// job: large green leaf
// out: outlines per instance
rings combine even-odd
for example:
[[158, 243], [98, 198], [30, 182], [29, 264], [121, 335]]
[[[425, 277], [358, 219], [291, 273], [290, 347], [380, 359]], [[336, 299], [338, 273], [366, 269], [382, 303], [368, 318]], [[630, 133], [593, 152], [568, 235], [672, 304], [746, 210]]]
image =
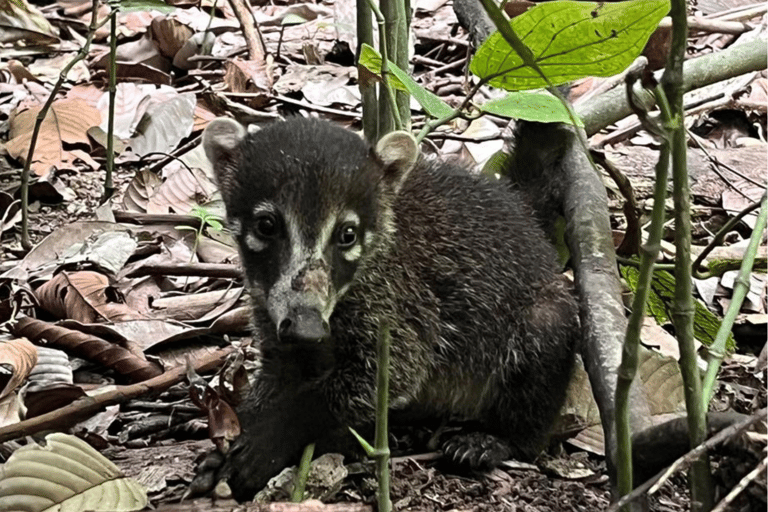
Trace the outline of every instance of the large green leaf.
[[[478, 106], [481, 111], [503, 117], [542, 122], [557, 122], [573, 124], [566, 108], [559, 99], [548, 93], [516, 92], [512, 92], [503, 97]], [[579, 127], [584, 125], [577, 116]]]
[[[441, 118], [451, 114], [453, 110], [450, 106], [433, 93], [427, 90], [414, 81], [409, 75], [398, 67], [393, 62], [388, 61], [389, 70], [391, 74], [389, 83], [393, 87], [409, 93], [414, 97], [428, 115], [437, 118]], [[369, 45], [363, 44], [361, 50], [359, 61], [359, 65], [363, 66], [371, 72], [380, 76], [382, 59], [380, 54]]]
[[[580, 2], [565, 0], [540, 4], [510, 21], [515, 32], [532, 52], [537, 63], [554, 86], [587, 76], [611, 76], [621, 72], [641, 53], [649, 37], [669, 10], [669, 0], [635, 0], [615, 3], [597, 2]], [[520, 90], [541, 88], [547, 85], [535, 70], [525, 66], [500, 33], [496, 32], [490, 36], [477, 52], [470, 65], [470, 70], [481, 78], [494, 77], [489, 80], [491, 85], [509, 90]]]

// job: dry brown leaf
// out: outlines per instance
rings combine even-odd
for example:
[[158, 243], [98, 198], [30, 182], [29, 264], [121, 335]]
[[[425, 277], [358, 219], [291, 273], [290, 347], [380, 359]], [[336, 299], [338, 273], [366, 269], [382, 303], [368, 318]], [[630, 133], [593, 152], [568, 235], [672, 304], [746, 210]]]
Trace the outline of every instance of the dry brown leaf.
[[91, 271], [82, 271], [72, 273], [62, 272], [39, 288], [36, 293], [42, 307], [61, 319], [71, 319], [84, 323], [93, 323], [105, 320], [116, 321], [122, 321], [136, 318], [140, 316], [123, 304], [115, 301], [117, 293], [115, 289], [111, 287], [109, 280], [105, 275]]
[[[93, 126], [98, 126], [101, 121], [101, 114], [82, 100], [60, 100], [53, 103], [41, 126], [31, 167], [36, 174], [44, 176], [54, 167], [59, 169], [72, 168], [75, 157], [63, 147], [63, 143], [72, 144], [88, 144], [87, 130]], [[43, 106], [37, 106], [20, 113], [11, 121], [10, 139], [6, 145], [9, 154], [13, 157], [25, 161], [28, 153], [36, 117]]]
[[10, 328], [16, 336], [25, 336], [30, 339], [39, 341], [45, 339], [49, 346], [60, 348], [75, 356], [96, 362], [114, 370], [131, 381], [139, 382], [156, 376], [163, 372], [158, 365], [147, 361], [124, 348], [94, 336], [27, 317], [19, 317], [17, 322]]
[[181, 214], [188, 214], [194, 206], [207, 202], [217, 190], [216, 185], [207, 178], [203, 172], [197, 169], [190, 170], [184, 167], [179, 167], [177, 171], [170, 175], [162, 185], [157, 189], [155, 194], [150, 198], [146, 208], [147, 213], [160, 214], [172, 213]]
[[150, 34], [156, 45], [160, 54], [169, 59], [173, 59], [176, 54], [193, 34], [193, 30], [188, 27], [177, 20], [163, 16], [158, 16], [153, 19], [150, 26]]
[[24, 395], [24, 405], [26, 409], [25, 417], [28, 418], [39, 416], [66, 406], [79, 399], [88, 396], [80, 386], [61, 382], [56, 382], [43, 386], [30, 387]]
[[249, 106], [253, 108], [257, 108], [266, 104], [269, 99], [269, 92], [272, 85], [272, 80], [269, 66], [263, 62], [252, 61], [248, 61], [235, 57], [236, 58], [226, 60], [224, 81], [227, 85], [229, 90], [234, 93], [240, 93], [259, 94], [257, 97], [249, 98]]
[[145, 169], [137, 172], [133, 179], [129, 184], [125, 192], [123, 199], [123, 206], [126, 211], [133, 212], [146, 213], [150, 199], [161, 185], [162, 181], [154, 172]]
[[0, 10], [0, 42], [17, 44], [23, 41], [26, 45], [51, 44], [58, 42], [58, 31], [49, 22], [37, 8], [31, 5], [25, 0], [18, 0], [14, 1], [4, 1]]
[[4, 397], [16, 389], [27, 377], [37, 362], [37, 352], [36, 347], [25, 338], [18, 338], [7, 341], [0, 342], [0, 365], [4, 367], [6, 371], [0, 372], [0, 398]]

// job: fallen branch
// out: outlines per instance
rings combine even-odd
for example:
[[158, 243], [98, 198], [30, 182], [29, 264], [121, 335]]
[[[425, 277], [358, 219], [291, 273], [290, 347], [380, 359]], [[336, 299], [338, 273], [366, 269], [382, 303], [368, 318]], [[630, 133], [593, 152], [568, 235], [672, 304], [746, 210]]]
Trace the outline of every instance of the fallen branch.
[[[122, 403], [149, 393], [159, 393], [182, 381], [186, 374], [187, 366], [179, 366], [151, 379], [137, 384], [118, 386], [114, 389], [96, 396], [83, 397], [66, 406], [42, 415], [0, 428], [0, 443], [26, 436], [32, 435], [45, 430], [62, 430], [92, 416], [108, 406]], [[227, 347], [201, 357], [194, 366], [196, 372], [205, 372], [219, 367], [234, 350], [234, 347]]]
[[617, 512], [623, 505], [647, 495], [652, 495], [677, 471], [685, 468], [702, 455], [723, 442], [737, 435], [759, 421], [764, 419], [766, 414], [765, 408], [756, 412], [748, 418], [724, 429], [677, 460], [668, 468], [636, 488], [608, 508], [605, 512]]

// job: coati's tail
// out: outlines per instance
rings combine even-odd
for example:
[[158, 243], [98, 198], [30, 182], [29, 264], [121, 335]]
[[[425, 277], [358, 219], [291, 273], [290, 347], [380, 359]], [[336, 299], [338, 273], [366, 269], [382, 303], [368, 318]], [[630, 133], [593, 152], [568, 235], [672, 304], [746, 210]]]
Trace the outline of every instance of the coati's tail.
[[562, 165], [566, 151], [574, 144], [579, 144], [576, 133], [564, 125], [557, 123], [544, 123], [524, 121], [518, 121], [514, 133], [512, 154], [507, 163], [506, 174], [515, 189], [519, 190], [533, 208], [546, 232], [550, 234], [557, 217], [563, 214], [563, 203], [565, 188], [564, 172]]

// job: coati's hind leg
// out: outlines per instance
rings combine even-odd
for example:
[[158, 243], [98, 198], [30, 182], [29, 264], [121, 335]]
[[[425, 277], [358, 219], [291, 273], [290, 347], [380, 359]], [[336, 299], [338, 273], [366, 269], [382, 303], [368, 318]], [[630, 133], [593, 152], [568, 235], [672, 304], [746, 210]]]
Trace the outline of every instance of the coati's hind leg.
[[490, 369], [502, 377], [497, 380], [495, 393], [489, 393], [493, 397], [481, 419], [485, 431], [454, 436], [444, 444], [444, 452], [453, 462], [476, 469], [491, 469], [507, 458], [533, 460], [544, 447], [551, 427], [564, 401], [572, 370], [577, 341], [580, 339], [576, 304], [568, 284], [563, 277], [539, 289], [535, 302], [521, 315], [525, 328], [525, 337], [516, 336], [509, 340], [506, 349], [511, 352], [502, 367]]

